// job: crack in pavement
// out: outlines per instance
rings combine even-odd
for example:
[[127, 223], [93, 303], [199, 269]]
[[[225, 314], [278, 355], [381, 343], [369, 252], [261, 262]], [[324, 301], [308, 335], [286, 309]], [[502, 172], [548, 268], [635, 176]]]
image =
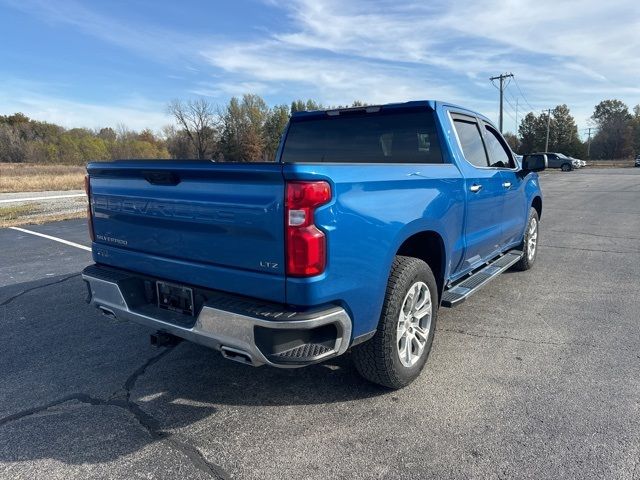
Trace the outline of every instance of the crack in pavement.
[[457, 329], [450, 329], [438, 328], [437, 331], [460, 334], [480, 338], [488, 338], [509, 340], [519, 342], [541, 345], [560, 346], [579, 346], [600, 349], [597, 345], [585, 343], [561, 342], [557, 342], [538, 340], [532, 340], [514, 337], [498, 335], [480, 334]]
[[[474, 333], [459, 329], [454, 329], [436, 328], [436, 331], [440, 331], [448, 333], [455, 333], [480, 338], [502, 339], [537, 345], [562, 346], [577, 347], [585, 347], [603, 351], [608, 351], [611, 349], [594, 344], [575, 342], [557, 342], [538, 340], [532, 340], [508, 336]], [[628, 347], [618, 347], [618, 349], [629, 353], [640, 359], [640, 355], [638, 355], [636, 350], [627, 346]]]
[[566, 234], [571, 234], [592, 236], [596, 237], [611, 238], [621, 240], [640, 240], [640, 237], [631, 236], [613, 235], [599, 234], [587, 232], [570, 231], [566, 231], [553, 229], [545, 229], [546, 232], [550, 232]]
[[11, 422], [34, 415], [70, 401], [76, 400], [85, 403], [93, 405], [108, 405], [109, 403], [99, 399], [95, 398], [83, 393], [75, 393], [60, 398], [46, 404], [31, 408], [0, 418], [0, 427], [1, 427]]
[[[207, 461], [198, 449], [186, 441], [177, 439], [170, 433], [162, 431], [159, 422], [154, 417], [143, 410], [138, 404], [131, 400], [131, 391], [140, 376], [144, 374], [148, 368], [170, 353], [173, 348], [170, 347], [153, 356], [127, 378], [122, 389], [106, 400], [101, 399], [82, 392], [68, 395], [43, 405], [27, 409], [5, 417], [0, 418], [0, 427], [12, 422], [37, 414], [70, 401], [76, 401], [95, 406], [111, 406], [123, 409], [130, 413], [144, 430], [155, 440], [167, 443], [186, 457], [196, 469], [214, 478], [226, 479], [230, 476], [222, 467]], [[119, 396], [115, 395], [123, 390], [124, 395]]]
[[640, 251], [625, 251], [609, 250], [593, 249], [573, 247], [563, 246], [558, 246], [540, 243], [541, 248], [542, 247], [552, 248], [565, 249], [583, 251], [596, 252], [605, 253], [628, 254], [636, 254], [640, 253]]
[[0, 303], [0, 307], [5, 306], [27, 293], [31, 292], [38, 289], [43, 288], [65, 282], [70, 279], [81, 275], [81, 273], [76, 273], [50, 283], [35, 286], [22, 291], [10, 297], [4, 301]]

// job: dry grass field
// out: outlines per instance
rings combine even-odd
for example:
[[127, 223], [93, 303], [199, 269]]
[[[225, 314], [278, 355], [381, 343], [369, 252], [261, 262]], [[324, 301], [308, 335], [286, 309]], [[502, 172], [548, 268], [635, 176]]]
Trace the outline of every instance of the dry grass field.
[[0, 206], [0, 226], [7, 226], [11, 225], [22, 216], [25, 216], [33, 213], [35, 209], [33, 205], [25, 204], [20, 205], [6, 206]]
[[82, 189], [84, 176], [86, 172], [84, 166], [48, 165], [17, 163], [0, 163], [0, 193], [24, 192], [35, 191], [70, 190]]
[[86, 217], [86, 210], [83, 210], [58, 214], [41, 214], [38, 207], [23, 208], [26, 206], [18, 207], [0, 207], [0, 228], [29, 225], [34, 225], [71, 219], [82, 218]]

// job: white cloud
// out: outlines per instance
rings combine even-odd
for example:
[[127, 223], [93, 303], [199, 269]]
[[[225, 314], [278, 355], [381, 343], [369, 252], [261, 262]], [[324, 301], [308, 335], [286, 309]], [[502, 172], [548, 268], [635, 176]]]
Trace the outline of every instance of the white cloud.
[[17, 112], [21, 112], [32, 118], [57, 124], [70, 128], [75, 127], [98, 128], [110, 126], [115, 127], [121, 124], [136, 130], [150, 128], [158, 131], [164, 126], [171, 123], [171, 119], [164, 113], [165, 106], [139, 98], [129, 98], [118, 103], [109, 105], [76, 101], [42, 93], [46, 88], [35, 83], [31, 83], [18, 87], [7, 82], [0, 85], [0, 104], [2, 108], [1, 114], [9, 114]]
[[[464, 104], [496, 118], [497, 96], [487, 77], [506, 71], [513, 72], [532, 106], [538, 110], [566, 102], [583, 126], [596, 103], [605, 98], [620, 98], [631, 106], [640, 102], [640, 2], [636, 0], [615, 0], [609, 3], [593, 0], [440, 0], [401, 2], [394, 0], [294, 0], [284, 3], [267, 0], [262, 8], [278, 9], [285, 15], [281, 26], [257, 39], [256, 32], [239, 22], [237, 35], [222, 37], [214, 35], [202, 37], [147, 25], [139, 25], [101, 15], [73, 1], [51, 3], [43, 0], [8, 0], [12, 5], [52, 23], [62, 23], [156, 61], [181, 63], [181, 73], [187, 72], [185, 91], [221, 100], [249, 91], [263, 95], [273, 102], [287, 102], [293, 98], [315, 98], [327, 104], [345, 104], [357, 99], [374, 103], [412, 99], [437, 98]], [[514, 103], [520, 92], [513, 84], [507, 94]], [[528, 102], [519, 98], [520, 114]], [[121, 107], [102, 107], [110, 110], [128, 108], [124, 102]]]
[[[214, 51], [205, 51], [204, 56], [215, 66], [246, 81], [253, 79], [270, 84], [273, 90], [303, 86], [326, 100], [357, 98], [372, 102], [426, 97], [460, 101], [475, 108], [488, 108], [496, 95], [488, 83], [489, 76], [506, 71], [515, 72], [530, 102], [537, 110], [566, 102], [582, 124], [586, 121], [596, 103], [605, 98], [621, 98], [632, 105], [640, 101], [640, 15], [640, 3], [636, 0], [621, 0], [613, 4], [593, 1], [458, 0], [443, 3], [423, 2], [412, 3], [317, 0], [297, 0], [283, 5], [291, 24], [287, 31], [275, 32], [268, 40], [228, 43]], [[520, 96], [520, 91], [511, 86], [511, 96]], [[521, 112], [527, 104], [521, 99]]]
[[203, 50], [200, 54], [213, 66], [223, 70], [233, 77], [255, 79], [264, 92], [267, 84], [272, 93], [288, 94], [289, 98], [313, 97], [329, 105], [345, 104], [357, 99], [375, 103], [381, 103], [439, 96], [440, 97], [455, 97], [456, 91], [445, 84], [430, 86], [424, 71], [421, 78], [404, 65], [386, 64], [358, 59], [349, 59], [307, 54], [278, 40], [273, 39], [252, 44], [244, 43], [217, 45], [215, 49]]

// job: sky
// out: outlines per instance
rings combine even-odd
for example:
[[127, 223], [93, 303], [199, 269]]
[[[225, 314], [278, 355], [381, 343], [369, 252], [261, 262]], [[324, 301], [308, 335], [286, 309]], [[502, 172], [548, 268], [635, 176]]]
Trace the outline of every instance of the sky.
[[373, 1], [369, 0], [209, 1], [205, 0], [153, 1], [0, 0], [0, 115], [20, 111], [31, 117], [71, 127], [95, 128], [123, 124], [133, 129], [151, 128], [157, 130], [172, 122], [165, 109], [169, 100], [202, 97], [221, 105], [231, 97], [253, 92], [264, 97], [269, 105], [288, 103], [297, 98], [312, 98], [326, 105], [340, 105], [359, 100], [371, 104], [423, 99], [444, 100], [472, 108], [498, 121], [498, 90], [489, 77], [510, 71], [515, 77], [505, 89], [505, 131], [515, 131], [516, 118], [564, 103], [568, 104], [583, 134], [595, 105], [602, 99], [619, 98], [632, 107], [640, 102], [640, 0], [580, 1], [552, 0], [463, 0]]

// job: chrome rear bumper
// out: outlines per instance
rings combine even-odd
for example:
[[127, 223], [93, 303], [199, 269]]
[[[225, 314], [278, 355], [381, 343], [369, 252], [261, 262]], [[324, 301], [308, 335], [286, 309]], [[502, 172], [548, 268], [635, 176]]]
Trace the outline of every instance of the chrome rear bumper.
[[285, 368], [298, 367], [322, 361], [340, 355], [346, 351], [349, 345], [352, 329], [351, 319], [343, 308], [334, 306], [302, 311], [291, 310], [286, 307], [213, 291], [194, 317], [161, 309], [145, 298], [145, 282], [154, 282], [155, 280], [125, 271], [96, 265], [85, 268], [82, 276], [89, 288], [88, 302], [110, 316], [139, 323], [157, 331], [165, 332], [220, 351], [227, 358], [256, 366], [265, 364]]

